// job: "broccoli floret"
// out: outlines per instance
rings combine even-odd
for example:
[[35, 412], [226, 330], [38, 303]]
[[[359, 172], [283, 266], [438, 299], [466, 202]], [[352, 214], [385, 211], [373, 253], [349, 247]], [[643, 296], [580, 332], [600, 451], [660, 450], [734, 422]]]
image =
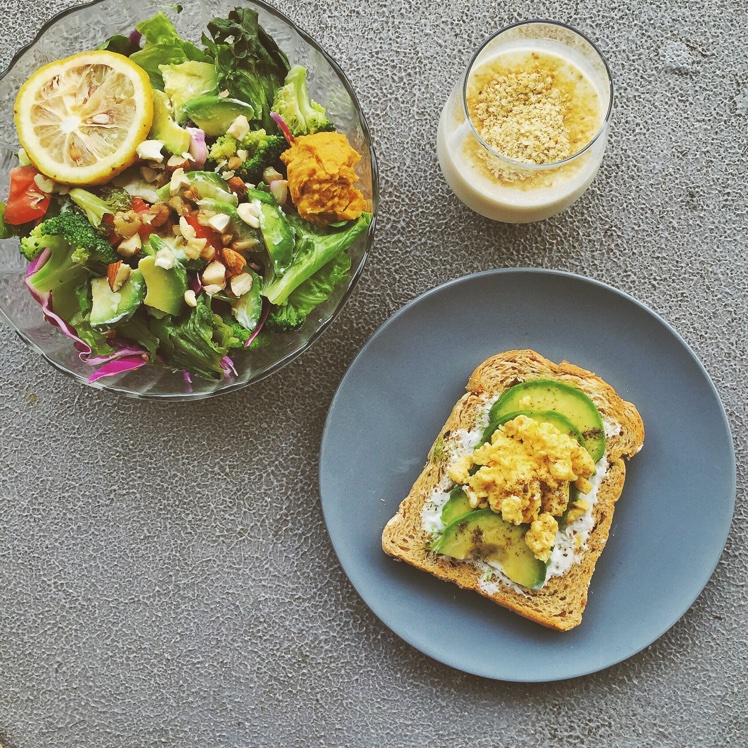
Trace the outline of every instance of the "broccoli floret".
[[74, 201], [76, 205], [84, 211], [91, 225], [98, 229], [102, 226], [104, 215], [108, 214], [113, 215], [118, 212], [130, 210], [132, 206], [132, 198], [123, 188], [109, 187], [98, 196], [87, 190], [78, 187], [70, 190], [69, 197]]
[[229, 314], [225, 314], [221, 317], [225, 325], [230, 330], [231, 336], [225, 341], [228, 348], [242, 348], [254, 333], [243, 326]]
[[63, 240], [56, 237], [48, 236], [42, 236], [40, 224], [31, 231], [30, 235], [21, 239], [20, 244], [20, 252], [29, 262], [38, 257], [45, 248], [51, 247], [52, 244], [60, 245], [64, 244]]
[[289, 70], [283, 86], [276, 91], [273, 104], [273, 111], [280, 115], [287, 124], [293, 135], [303, 135], [323, 131], [330, 131], [336, 129], [328, 117], [325, 110], [321, 105], [310, 99], [307, 84], [307, 71], [305, 67], [296, 65]]
[[228, 134], [219, 137], [210, 149], [209, 158], [217, 163], [221, 163], [236, 155], [240, 151], [246, 151], [248, 155], [243, 164], [234, 171], [244, 180], [256, 184], [262, 180], [262, 174], [266, 167], [279, 165], [280, 156], [288, 147], [285, 138], [281, 135], [268, 134], [265, 129], [251, 131], [240, 141]]
[[250, 132], [242, 142], [242, 147], [246, 149], [250, 155], [247, 159], [236, 171], [244, 181], [256, 184], [262, 180], [265, 168], [279, 164], [280, 156], [289, 147], [283, 135], [267, 135], [263, 129], [258, 131]]
[[224, 134], [217, 139], [210, 148], [209, 153], [209, 158], [217, 163], [228, 159], [235, 155], [238, 148], [238, 143], [237, 139], [230, 135]]
[[247, 350], [252, 351], [257, 350], [266, 346], [271, 342], [271, 336], [268, 331], [263, 329], [254, 338], [247, 348]]
[[266, 323], [270, 329], [280, 332], [289, 332], [297, 329], [302, 325], [305, 320], [305, 316], [301, 316], [295, 307], [287, 304], [273, 309], [269, 314]]
[[108, 264], [118, 261], [119, 257], [114, 249], [105, 238], [99, 235], [85, 217], [75, 212], [67, 211], [48, 219], [34, 229], [28, 239], [21, 242], [21, 252], [28, 258], [32, 259], [36, 256], [46, 247], [50, 246], [50, 239], [54, 237], [64, 240], [73, 251], [73, 261], [80, 264], [96, 261]]

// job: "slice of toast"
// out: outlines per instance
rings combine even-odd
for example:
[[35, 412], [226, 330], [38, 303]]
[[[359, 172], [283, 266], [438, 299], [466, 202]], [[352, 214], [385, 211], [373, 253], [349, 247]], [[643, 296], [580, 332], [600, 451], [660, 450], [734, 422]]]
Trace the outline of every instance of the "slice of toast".
[[[563, 631], [579, 626], [587, 601], [587, 591], [597, 561], [607, 541], [616, 503], [621, 494], [625, 478], [624, 457], [631, 457], [642, 448], [644, 436], [643, 422], [635, 406], [621, 399], [612, 387], [594, 374], [566, 362], [555, 364], [532, 350], [516, 350], [493, 356], [477, 367], [468, 381], [466, 394], [458, 401], [429, 452], [427, 464], [393, 518], [385, 526], [382, 537], [382, 549], [389, 555], [466, 589], [476, 591], [500, 605], [544, 626]], [[435, 494], [449, 490], [448, 468], [453, 459], [472, 448], [465, 445], [466, 432], [477, 433], [487, 425], [487, 415], [491, 405], [506, 390], [519, 383], [537, 379], [548, 379], [563, 382], [582, 391], [592, 399], [602, 416], [606, 431], [605, 457], [597, 465], [608, 465], [599, 486], [596, 501], [592, 507], [591, 528], [582, 547], [574, 550], [575, 560], [563, 574], [549, 578], [541, 588], [533, 590], [515, 585], [500, 574], [490, 584], [486, 584], [486, 568], [472, 562], [456, 560], [429, 550], [432, 536], [423, 529], [422, 511]]]

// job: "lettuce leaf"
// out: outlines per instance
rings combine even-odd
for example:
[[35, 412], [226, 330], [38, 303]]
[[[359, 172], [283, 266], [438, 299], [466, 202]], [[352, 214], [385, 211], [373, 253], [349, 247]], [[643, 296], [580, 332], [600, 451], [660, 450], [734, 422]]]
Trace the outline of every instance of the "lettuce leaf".
[[219, 90], [228, 90], [231, 97], [236, 98], [251, 105], [256, 113], [255, 119], [263, 128], [274, 130], [275, 126], [270, 117], [275, 92], [283, 83], [290, 67], [287, 58], [269, 34], [260, 26], [257, 12], [249, 8], [236, 8], [229, 13], [228, 18], [215, 18], [207, 25], [212, 39], [204, 34], [202, 40], [206, 48], [213, 56], [219, 80]]
[[296, 329], [302, 325], [311, 311], [330, 297], [337, 286], [348, 276], [351, 266], [351, 257], [346, 253], [342, 253], [309, 278], [291, 293], [286, 304], [275, 309], [270, 315], [268, 322], [271, 328], [282, 331], [288, 331]]
[[152, 86], [159, 90], [164, 90], [164, 82], [159, 66], [180, 64], [189, 60], [212, 63], [213, 61], [211, 56], [193, 44], [182, 39], [178, 34], [173, 24], [163, 13], [159, 12], [151, 18], [137, 24], [136, 28], [142, 35], [145, 41], [142, 49], [130, 55], [130, 59], [137, 64], [148, 73]]

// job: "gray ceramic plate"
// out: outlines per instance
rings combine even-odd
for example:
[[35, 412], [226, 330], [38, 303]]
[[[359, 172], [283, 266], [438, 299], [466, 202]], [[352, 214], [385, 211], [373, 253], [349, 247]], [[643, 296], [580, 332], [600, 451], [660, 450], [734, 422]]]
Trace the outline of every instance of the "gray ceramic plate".
[[[681, 338], [658, 316], [625, 294], [597, 282], [574, 275], [540, 270], [498, 270], [465, 277], [434, 289], [404, 307], [376, 332], [349, 368], [331, 405], [322, 441], [320, 467], [322, 507], [334, 548], [349, 579], [373, 612], [399, 636], [429, 656], [468, 673], [509, 681], [549, 681], [579, 676], [606, 668], [640, 651], [668, 630], [690, 607], [711, 576], [727, 538], [735, 501], [735, 458], [728, 423], [718, 395], [705, 370]], [[638, 406], [646, 427], [645, 447], [629, 464], [628, 477], [607, 544], [592, 581], [583, 623], [569, 633], [552, 632], [510, 613], [474, 593], [467, 592], [383, 555], [380, 534], [421, 470], [431, 444], [465, 386], [474, 367], [494, 353], [517, 348], [532, 348], [554, 361], [565, 359], [597, 373]]]

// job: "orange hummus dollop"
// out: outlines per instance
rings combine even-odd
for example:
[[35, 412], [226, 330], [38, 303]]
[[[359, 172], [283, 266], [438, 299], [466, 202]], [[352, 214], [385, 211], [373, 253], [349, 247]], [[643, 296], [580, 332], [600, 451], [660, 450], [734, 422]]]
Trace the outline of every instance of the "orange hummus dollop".
[[334, 222], [357, 219], [367, 207], [364, 195], [354, 186], [358, 178], [353, 167], [361, 160], [361, 156], [349, 143], [345, 134], [333, 132], [321, 132], [296, 138], [294, 144], [280, 156], [287, 167], [288, 185], [291, 198], [301, 217], [317, 225], [326, 225]]

